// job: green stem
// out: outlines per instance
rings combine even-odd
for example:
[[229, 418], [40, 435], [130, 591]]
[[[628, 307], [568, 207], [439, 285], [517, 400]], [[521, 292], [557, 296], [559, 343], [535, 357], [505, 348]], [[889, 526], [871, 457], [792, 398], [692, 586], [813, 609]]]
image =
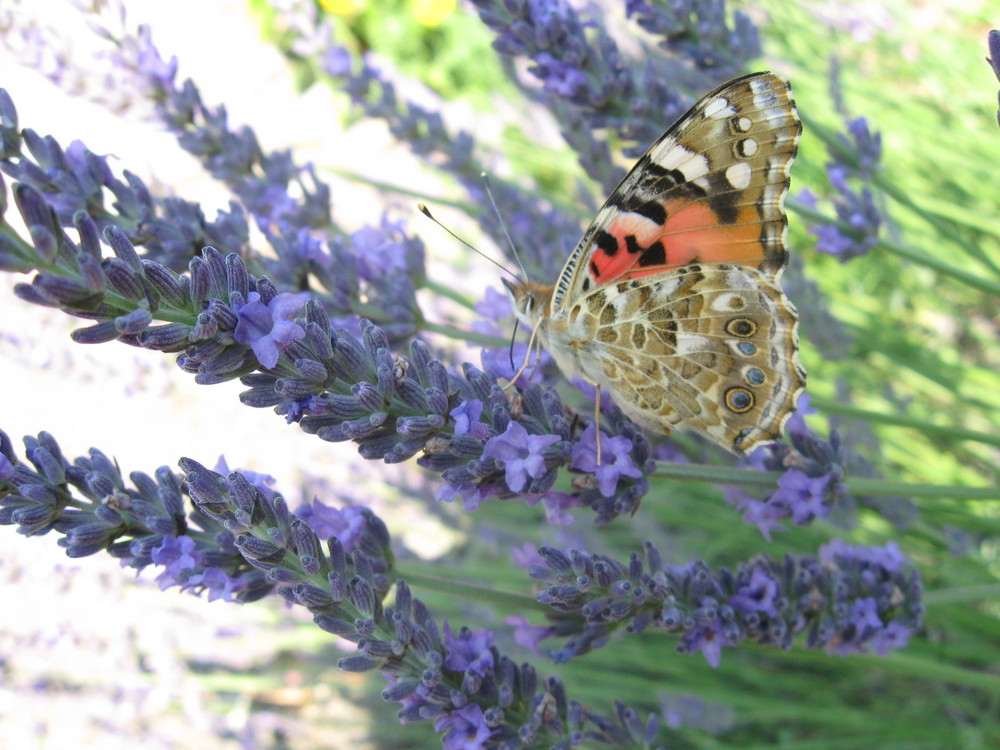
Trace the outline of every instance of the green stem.
[[458, 340], [466, 341], [496, 348], [504, 348], [508, 346], [509, 342], [505, 339], [462, 329], [446, 324], [434, 323], [430, 321], [423, 321], [422, 326], [423, 330], [443, 335]]
[[[871, 496], [895, 496], [952, 498], [972, 500], [991, 499], [1000, 499], [1000, 488], [918, 484], [860, 477], [845, 480], [845, 487], [852, 493]], [[706, 465], [660, 462], [653, 473], [653, 477], [689, 481], [698, 481], [725, 484], [774, 488], [782, 475], [777, 472], [762, 472], [751, 469]]]
[[461, 201], [436, 197], [429, 197], [425, 192], [415, 191], [395, 184], [372, 179], [349, 170], [327, 167], [325, 171], [351, 181], [367, 185], [384, 192], [394, 193], [417, 199], [435, 206], [447, 206], [461, 211], [470, 216], [475, 217], [479, 212], [471, 205]]
[[771, 488], [775, 487], [782, 474], [778, 472], [763, 472], [750, 469], [744, 469], [711, 465], [658, 462], [656, 469], [653, 473], [653, 477], [692, 481], [696, 481], [747, 486], [759, 486]]
[[511, 608], [513, 612], [530, 609], [541, 612], [550, 612], [551, 608], [528, 596], [512, 592], [502, 591], [490, 586], [481, 586], [468, 583], [459, 578], [449, 578], [420, 572], [414, 569], [419, 564], [410, 562], [396, 569], [400, 578], [404, 579], [411, 587], [419, 587], [447, 594], [458, 598], [473, 599]]
[[959, 586], [924, 592], [923, 602], [929, 606], [940, 606], [961, 603], [965, 604], [977, 602], [991, 602], [1000, 601], [1000, 584], [984, 584], [978, 585]]
[[962, 440], [968, 440], [996, 446], [1000, 446], [1000, 435], [971, 430], [951, 425], [943, 425], [932, 423], [920, 418], [906, 415], [887, 414], [868, 410], [845, 404], [839, 401], [810, 394], [810, 403], [825, 412], [866, 419], [871, 422], [892, 425], [911, 427], [923, 432], [936, 434]]
[[945, 485], [920, 484], [861, 477], [847, 479], [845, 483], [849, 491], [857, 494], [873, 496], [895, 496], [981, 500], [1000, 499], [1000, 487], [980, 487]]
[[[851, 654], [850, 660], [855, 668], [864, 667], [901, 676], [914, 678], [923, 683], [935, 681], [979, 689], [987, 692], [1000, 694], [1000, 677], [970, 668], [952, 666], [922, 655], [906, 654], [896, 651], [884, 656], [872, 654]], [[829, 669], [830, 659], [828, 654], [813, 650], [785, 651], [768, 649], [768, 657], [774, 661], [786, 664], [795, 664], [798, 669], [808, 669], [810, 664], [816, 664], [819, 669]]]
[[439, 295], [451, 299], [467, 309], [475, 310], [475, 302], [452, 287], [426, 278], [421, 286]]
[[993, 295], [1000, 295], [1000, 283], [961, 268], [952, 265], [949, 258], [940, 258], [928, 254], [921, 250], [890, 241], [880, 239], [877, 243], [877, 247], [900, 256], [908, 260], [933, 269], [940, 274], [951, 277], [972, 287]]
[[882, 657], [864, 654], [852, 654], [852, 660], [875, 668], [893, 672], [898, 675], [907, 675], [923, 682], [941, 682], [973, 688], [1000, 695], [1000, 678], [996, 675], [947, 664], [918, 655], [902, 654], [897, 651]]

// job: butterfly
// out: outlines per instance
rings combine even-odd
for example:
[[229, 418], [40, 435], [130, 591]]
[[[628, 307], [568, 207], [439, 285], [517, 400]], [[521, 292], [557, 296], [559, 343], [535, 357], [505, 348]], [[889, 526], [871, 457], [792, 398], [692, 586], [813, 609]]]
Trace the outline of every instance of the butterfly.
[[567, 260], [554, 286], [528, 280], [505, 283], [516, 315], [535, 335], [567, 377], [578, 377], [609, 393], [624, 414], [649, 431], [665, 434], [677, 428], [693, 432], [738, 455], [779, 439], [805, 385], [805, 372], [798, 360], [797, 312], [780, 287], [779, 278], [787, 263], [787, 220], [783, 206], [801, 130], [789, 84], [769, 72], [738, 77], [707, 94], [654, 143], [611, 194]]

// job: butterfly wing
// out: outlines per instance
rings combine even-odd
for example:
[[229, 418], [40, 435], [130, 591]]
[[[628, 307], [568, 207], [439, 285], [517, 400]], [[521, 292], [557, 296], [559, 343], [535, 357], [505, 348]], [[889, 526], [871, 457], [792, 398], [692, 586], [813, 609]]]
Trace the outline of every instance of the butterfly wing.
[[[655, 432], [668, 433], [675, 426], [694, 431], [732, 452], [745, 453], [760, 444], [778, 439], [805, 385], [805, 374], [798, 362], [797, 314], [773, 279], [752, 266], [731, 264], [690, 264], [678, 269], [619, 282], [583, 296], [571, 308], [568, 318], [554, 321], [548, 337], [557, 350], [575, 349], [581, 375], [607, 389], [623, 412], [639, 424]], [[585, 338], [590, 345], [578, 345]]]
[[675, 426], [693, 430], [726, 449], [740, 454], [779, 437], [805, 385], [805, 373], [798, 361], [797, 313], [776, 282], [786, 263], [784, 198], [801, 130], [788, 84], [768, 72], [738, 78], [705, 96], [648, 150], [609, 198], [566, 263], [553, 290], [542, 332], [550, 352], [566, 372], [580, 374], [607, 390], [627, 416], [653, 431], [668, 432]]
[[607, 200], [565, 264], [551, 298], [550, 315], [557, 315], [577, 298], [607, 283], [661, 273], [694, 262], [725, 262], [751, 265], [776, 278], [787, 263], [785, 238], [787, 223], [782, 203], [788, 190], [790, 166], [796, 153], [801, 127], [788, 84], [772, 73], [757, 73], [733, 80], [703, 97], [646, 152]]

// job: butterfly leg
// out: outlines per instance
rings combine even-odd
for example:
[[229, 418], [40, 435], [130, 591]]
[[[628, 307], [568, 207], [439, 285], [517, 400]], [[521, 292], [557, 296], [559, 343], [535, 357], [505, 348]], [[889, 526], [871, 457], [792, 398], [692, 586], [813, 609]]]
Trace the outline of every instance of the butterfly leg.
[[512, 388], [516, 382], [528, 367], [531, 361], [531, 353], [533, 348], [537, 348], [536, 363], [540, 362], [541, 352], [541, 341], [537, 334], [537, 328], [532, 330], [525, 356], [522, 364], [509, 381], [504, 390]]
[[599, 467], [602, 462], [601, 432], [600, 427], [601, 399], [601, 385], [595, 383], [595, 405], [594, 409], [595, 429], [596, 453], [596, 462]]
[[599, 467], [602, 462], [601, 432], [600, 427], [601, 402], [602, 388], [600, 384], [592, 381], [584, 376], [580, 378], [595, 388], [594, 414], [596, 452], [596, 462]]

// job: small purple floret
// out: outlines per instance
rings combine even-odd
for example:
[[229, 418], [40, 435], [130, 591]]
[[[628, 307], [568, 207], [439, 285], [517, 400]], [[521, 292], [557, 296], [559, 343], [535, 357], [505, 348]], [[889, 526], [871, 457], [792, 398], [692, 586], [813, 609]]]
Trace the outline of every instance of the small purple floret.
[[234, 332], [235, 340], [239, 343], [250, 346], [261, 365], [266, 369], [274, 368], [282, 351], [291, 341], [305, 337], [305, 330], [290, 318], [302, 308], [308, 298], [307, 293], [279, 293], [267, 304], [262, 303], [259, 292], [250, 292], [247, 303], [238, 310], [239, 321]]
[[590, 424], [572, 450], [572, 467], [585, 472], [593, 472], [597, 478], [599, 491], [606, 497], [613, 497], [620, 476], [635, 479], [642, 477], [642, 471], [633, 464], [631, 457], [632, 443], [628, 438], [621, 436], [610, 438], [601, 433], [601, 464], [597, 463], [596, 427]]
[[520, 423], [512, 420], [503, 434], [491, 438], [485, 445], [483, 452], [484, 458], [492, 458], [504, 464], [506, 483], [512, 492], [521, 492], [528, 483], [528, 477], [535, 478], [541, 477], [546, 471], [543, 454], [544, 450], [561, 439], [556, 435], [530, 435]]

